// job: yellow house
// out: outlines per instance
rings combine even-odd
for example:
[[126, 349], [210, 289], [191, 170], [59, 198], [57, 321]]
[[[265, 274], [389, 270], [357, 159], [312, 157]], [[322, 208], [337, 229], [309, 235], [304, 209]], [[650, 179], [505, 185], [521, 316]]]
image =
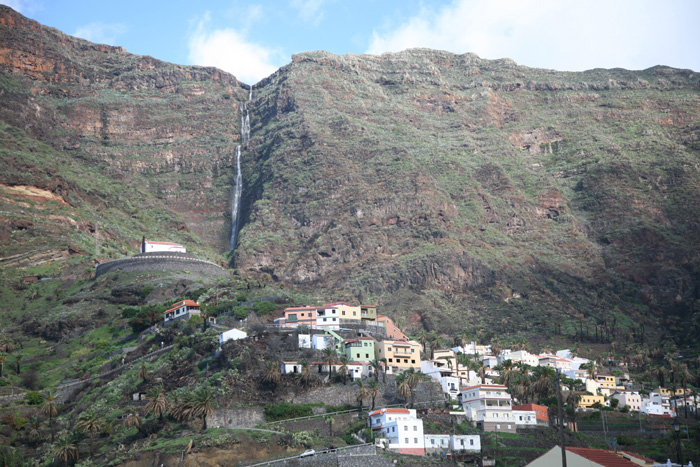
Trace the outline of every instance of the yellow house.
[[377, 309], [376, 305], [360, 305], [361, 315], [361, 320], [363, 325], [371, 324], [375, 324], [377, 320]]
[[361, 324], [361, 306], [354, 306], [341, 302], [336, 303], [326, 304], [318, 308], [329, 310], [337, 310], [337, 314], [340, 320], [340, 324]]
[[401, 368], [412, 368], [421, 369], [421, 360], [420, 355], [422, 347], [418, 342], [402, 340], [386, 340], [375, 344], [376, 358], [379, 359], [386, 358], [387, 364], [389, 366]]
[[453, 377], [458, 377], [462, 378], [469, 379], [469, 369], [465, 366], [459, 365], [459, 371], [458, 373], [457, 357], [456, 353], [451, 349], [436, 349], [433, 353], [432, 357], [434, 361], [449, 361], [448, 367], [452, 370], [451, 373]]
[[589, 395], [583, 394], [578, 403], [577, 408], [589, 408], [598, 403], [601, 407], [605, 405], [605, 399], [603, 395]]
[[624, 386], [617, 386], [615, 376], [609, 375], [600, 375], [595, 379], [590, 379], [586, 380], [586, 390], [591, 393], [595, 394], [599, 392], [604, 395], [611, 396], [615, 391], [625, 390]]
[[673, 389], [658, 387], [654, 392], [660, 393], [663, 396], [668, 396], [670, 397], [676, 395], [677, 396], [681, 396], [685, 395], [683, 389], [684, 388], [678, 388], [675, 390], [675, 394]]

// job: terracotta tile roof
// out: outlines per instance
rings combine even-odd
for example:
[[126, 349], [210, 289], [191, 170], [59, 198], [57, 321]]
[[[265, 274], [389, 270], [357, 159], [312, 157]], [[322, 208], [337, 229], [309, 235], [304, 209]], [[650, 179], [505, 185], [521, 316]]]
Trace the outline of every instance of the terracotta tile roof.
[[182, 247], [183, 246], [177, 243], [170, 242], [150, 241], [146, 240], [145, 243], [148, 244], [168, 245], [180, 247]]
[[184, 300], [182, 301], [176, 302], [172, 307], [164, 312], [164, 313], [168, 313], [173, 311], [183, 306], [193, 307], [197, 307], [201, 306], [197, 303], [191, 300]]
[[632, 457], [640, 460], [648, 464], [653, 464], [658, 463], [654, 460], [646, 457], [639, 454], [625, 451], [620, 451], [620, 452], [623, 456]]
[[332, 308], [338, 306], [354, 306], [343, 302], [335, 302], [337, 303], [332, 303], [323, 305], [321, 308]]
[[386, 413], [391, 414], [410, 414], [410, 410], [409, 409], [387, 408], [385, 409], [380, 409], [370, 413], [370, 416], [381, 415]]
[[306, 306], [302, 307], [295, 307], [285, 308], [284, 312], [293, 311], [299, 311], [316, 310], [317, 308], [318, 307], [313, 307]]
[[615, 454], [614, 452], [600, 449], [575, 447], [567, 447], [566, 450], [605, 467], [635, 467], [638, 465]]

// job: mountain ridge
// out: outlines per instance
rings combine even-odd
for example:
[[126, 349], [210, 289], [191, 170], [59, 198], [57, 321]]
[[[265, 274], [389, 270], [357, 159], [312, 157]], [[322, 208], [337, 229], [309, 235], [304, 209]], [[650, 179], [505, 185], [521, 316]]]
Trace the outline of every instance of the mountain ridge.
[[0, 7], [0, 74], [3, 186], [31, 185], [61, 196], [70, 205], [61, 209], [65, 225], [44, 223], [45, 207], [37, 204], [22, 212], [25, 199], [3, 192], [3, 256], [56, 246], [80, 252], [81, 261], [67, 269], [84, 269], [96, 260], [126, 256], [143, 234], [173, 237], [207, 259], [222, 263], [230, 228], [230, 200], [235, 172], [234, 148], [240, 143], [240, 103], [248, 103], [252, 134], [241, 159], [244, 183], [242, 221], [238, 247], [230, 259], [237, 273], [340, 299], [378, 302], [410, 330], [425, 327], [445, 332], [460, 328], [494, 334], [507, 331], [515, 338], [542, 338], [539, 333], [592, 334], [588, 328], [612, 325], [612, 338], [637, 343], [647, 331], [659, 338], [687, 339], [698, 328], [696, 306], [700, 297], [698, 136], [700, 128], [700, 73], [660, 66], [638, 71], [620, 69], [561, 72], [519, 66], [510, 59], [486, 60], [474, 55], [415, 49], [380, 56], [305, 52], [254, 86], [250, 103], [247, 85], [215, 68], [173, 65], [145, 56], [134, 56], [119, 47], [93, 45], [38, 24]]

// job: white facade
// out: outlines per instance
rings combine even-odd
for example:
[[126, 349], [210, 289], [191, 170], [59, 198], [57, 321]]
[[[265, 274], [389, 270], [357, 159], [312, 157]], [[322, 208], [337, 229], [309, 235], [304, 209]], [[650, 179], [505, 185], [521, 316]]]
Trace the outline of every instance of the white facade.
[[650, 393], [648, 398], [643, 398], [640, 412], [650, 415], [672, 415], [673, 413], [670, 408], [668, 396], [664, 396], [658, 393], [654, 392]]
[[509, 431], [514, 432], [516, 423], [512, 411], [512, 400], [506, 386], [489, 384], [490, 385], [478, 385], [465, 388], [460, 391], [461, 402], [465, 412], [466, 418], [471, 421], [474, 425], [480, 426], [486, 431]]
[[521, 362], [527, 364], [534, 367], [539, 365], [539, 356], [532, 354], [525, 350], [518, 350], [520, 351], [505, 352], [507, 351], [502, 352], [499, 362], [501, 363], [506, 360], [511, 360], [512, 363]]
[[479, 452], [481, 451], [480, 436], [478, 435], [451, 435], [451, 450], [456, 451]]
[[178, 243], [167, 242], [149, 241], [143, 240], [140, 246], [140, 253], [161, 252], [177, 252], [186, 253], [186, 248]]
[[519, 410], [512, 410], [512, 417], [518, 427], [536, 427], [538, 424], [536, 416], [535, 411]]
[[402, 453], [418, 455], [425, 455], [425, 440], [423, 430], [423, 422], [416, 417], [416, 411], [412, 409], [381, 409], [370, 413], [369, 426], [377, 432], [376, 436], [385, 443], [388, 449], [396, 450]]
[[424, 442], [426, 454], [439, 453], [445, 453], [450, 451], [450, 435], [442, 434], [424, 434]]
[[318, 350], [322, 350], [328, 347], [333, 347], [334, 343], [334, 339], [331, 335], [327, 334], [314, 334], [311, 338], [311, 348]]
[[303, 349], [301, 348], [306, 348], [310, 349], [312, 344], [311, 343], [311, 336], [308, 334], [298, 334], [298, 348]]
[[243, 339], [247, 337], [247, 333], [241, 330], [234, 328], [231, 329], [219, 335], [219, 348], [222, 346], [224, 342], [231, 340], [236, 340]]
[[336, 308], [318, 308], [316, 311], [316, 328], [325, 328], [335, 330], [340, 330], [339, 310]]
[[611, 396], [619, 401], [618, 408], [626, 406], [633, 411], [640, 411], [642, 406], [642, 400], [641, 396], [638, 392], [632, 391], [618, 391]]

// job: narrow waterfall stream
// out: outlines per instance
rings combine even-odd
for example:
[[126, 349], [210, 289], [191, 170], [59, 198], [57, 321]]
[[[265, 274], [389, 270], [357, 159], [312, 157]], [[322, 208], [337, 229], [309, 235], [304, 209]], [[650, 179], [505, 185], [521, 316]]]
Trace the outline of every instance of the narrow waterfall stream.
[[[247, 108], [247, 103], [243, 103], [239, 107], [241, 115], [241, 145], [236, 145], [236, 174], [233, 194], [232, 199], [232, 221], [230, 239], [230, 250], [233, 251], [236, 246], [239, 228], [240, 218], [240, 206], [242, 195], [243, 185], [243, 181], [240, 162], [242, 150], [242, 145], [247, 145], [250, 138], [250, 123], [249, 112]], [[252, 98], [252, 85], [249, 91], [249, 102]]]

